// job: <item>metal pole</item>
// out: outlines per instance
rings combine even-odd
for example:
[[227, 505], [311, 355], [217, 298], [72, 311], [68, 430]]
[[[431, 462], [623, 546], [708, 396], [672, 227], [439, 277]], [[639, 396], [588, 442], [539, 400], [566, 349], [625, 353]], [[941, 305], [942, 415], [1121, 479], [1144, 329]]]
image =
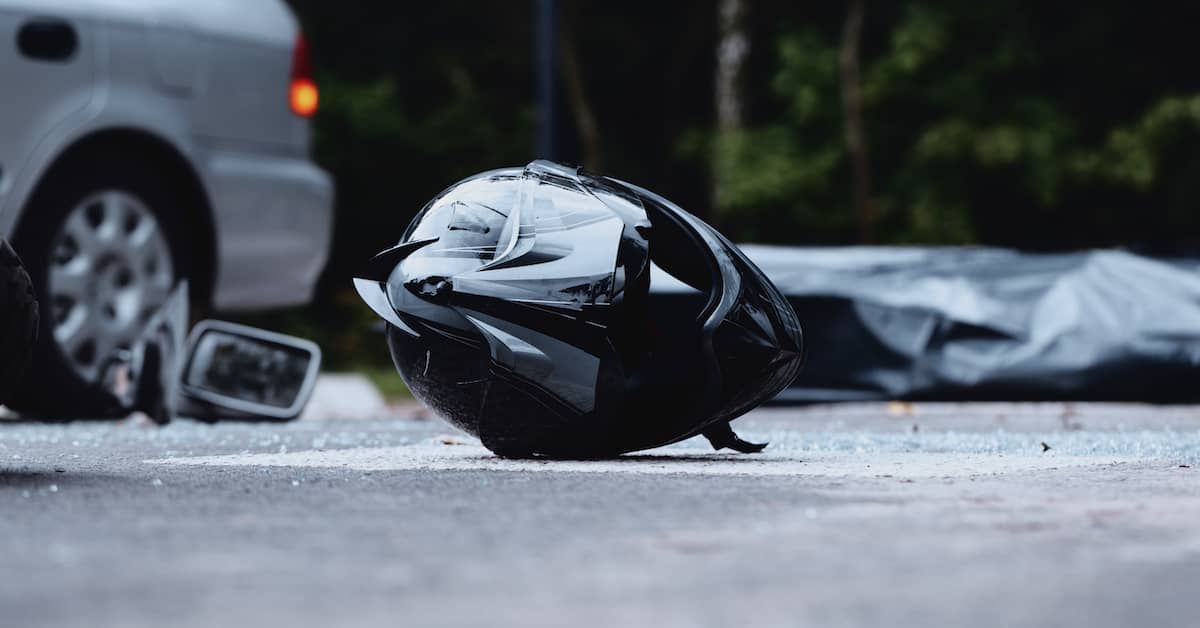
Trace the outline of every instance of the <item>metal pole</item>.
[[556, 125], [557, 39], [556, 27], [557, 0], [537, 0], [537, 22], [535, 48], [536, 56], [536, 85], [538, 108], [536, 146], [536, 159], [557, 159]]

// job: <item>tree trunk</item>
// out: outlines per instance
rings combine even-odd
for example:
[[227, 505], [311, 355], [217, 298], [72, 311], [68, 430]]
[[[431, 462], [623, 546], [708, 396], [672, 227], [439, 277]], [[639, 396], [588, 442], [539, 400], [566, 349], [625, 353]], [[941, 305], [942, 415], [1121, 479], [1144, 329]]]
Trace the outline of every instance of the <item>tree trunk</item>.
[[860, 242], [870, 243], [875, 240], [875, 224], [876, 213], [871, 194], [870, 169], [869, 157], [863, 121], [863, 108], [861, 87], [860, 51], [864, 13], [864, 0], [849, 0], [849, 8], [843, 28], [839, 61], [845, 140], [851, 160], [853, 187], [853, 200]]
[[[749, 0], [718, 0], [718, 38], [716, 54], [715, 99], [718, 139], [727, 134], [741, 130], [745, 123], [744, 88], [744, 71], [750, 48], [749, 38], [746, 31], [746, 17]], [[713, 206], [720, 206], [723, 173], [718, 166], [713, 174]]]
[[601, 158], [601, 144], [596, 119], [589, 101], [574, 42], [573, 31], [565, 33], [560, 46], [562, 74], [564, 78], [567, 96], [578, 133], [584, 167], [593, 172], [598, 172], [602, 169]]
[[744, 124], [743, 83], [744, 66], [749, 53], [749, 39], [745, 31], [746, 14], [748, 0], [720, 0], [718, 8], [718, 40], [715, 90], [718, 131], [740, 130]]

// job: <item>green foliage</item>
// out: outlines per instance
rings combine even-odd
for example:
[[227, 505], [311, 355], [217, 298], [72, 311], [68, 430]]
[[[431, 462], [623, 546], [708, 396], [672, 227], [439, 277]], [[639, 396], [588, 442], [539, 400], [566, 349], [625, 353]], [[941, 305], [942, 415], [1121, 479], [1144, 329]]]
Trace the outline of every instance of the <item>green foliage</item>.
[[744, 239], [767, 240], [815, 226], [834, 233], [852, 230], [849, 212], [842, 211], [844, 191], [836, 185], [839, 172], [845, 161], [845, 151], [839, 124], [837, 52], [810, 35], [784, 36], [779, 46], [780, 68], [772, 83], [773, 91], [786, 104], [777, 121], [751, 129], [716, 134], [711, 147], [714, 178], [718, 181], [715, 210], [718, 218], [735, 225], [737, 235]]
[[[1162, 166], [1180, 158], [1180, 149], [1200, 131], [1200, 88], [1181, 96], [1149, 92], [1132, 115], [1107, 106], [1102, 96], [1111, 88], [1084, 74], [1062, 73], [1045, 61], [1062, 57], [1058, 42], [1037, 29], [1050, 15], [1027, 16], [1013, 3], [973, 6], [910, 0], [893, 11], [869, 4], [866, 19], [875, 21], [864, 45], [862, 89], [880, 231], [885, 241], [939, 243], [997, 242], [1022, 245], [1032, 240], [1021, 233], [1037, 228], [1071, 222], [1093, 214], [1111, 227], [1090, 232], [1082, 244], [1116, 243], [1128, 235], [1117, 228], [1180, 184], [1182, 173]], [[771, 88], [779, 107], [746, 130], [714, 135], [709, 147], [710, 163], [717, 181], [716, 210], [723, 226], [736, 237], [782, 241], [846, 242], [854, 239], [850, 187], [850, 164], [843, 137], [838, 64], [839, 30], [819, 22], [778, 34]], [[1071, 41], [1072, 64], [1090, 64], [1085, 54], [1107, 48], [1106, 40]], [[1157, 216], [1183, 216], [1183, 205], [1157, 208]], [[1194, 207], [1199, 199], [1176, 196], [1164, 200]], [[1055, 233], [1046, 240], [1072, 244], [1078, 240]], [[1077, 94], [1067, 93], [1054, 81], [1071, 83]], [[1193, 238], [1200, 220], [1188, 221]], [[1103, 207], [1119, 198], [1122, 207]]]
[[1180, 136], [1200, 128], [1200, 94], [1184, 98], [1168, 97], [1161, 100], [1134, 124], [1113, 129], [1102, 146], [1092, 150], [1081, 150], [1072, 155], [1070, 162], [1072, 174], [1082, 180], [1099, 183], [1112, 182], [1143, 190], [1153, 187], [1160, 175], [1160, 162], [1167, 148]]

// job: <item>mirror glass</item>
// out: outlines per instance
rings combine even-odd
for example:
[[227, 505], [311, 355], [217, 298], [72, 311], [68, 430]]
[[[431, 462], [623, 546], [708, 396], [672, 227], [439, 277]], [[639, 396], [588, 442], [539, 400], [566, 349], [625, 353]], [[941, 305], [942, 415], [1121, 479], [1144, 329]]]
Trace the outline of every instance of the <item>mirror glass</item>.
[[308, 400], [319, 366], [320, 354], [313, 342], [233, 324], [214, 321], [203, 321], [193, 332], [191, 347], [182, 379], [184, 393], [188, 396], [224, 408], [249, 414], [258, 414], [276, 418], [294, 418]]

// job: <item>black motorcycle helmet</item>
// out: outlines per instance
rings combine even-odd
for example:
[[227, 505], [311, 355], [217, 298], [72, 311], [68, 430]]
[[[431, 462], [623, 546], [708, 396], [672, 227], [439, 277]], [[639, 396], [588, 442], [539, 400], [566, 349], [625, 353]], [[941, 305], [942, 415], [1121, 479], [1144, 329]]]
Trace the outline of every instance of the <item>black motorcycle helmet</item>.
[[[417, 214], [398, 245], [375, 256], [354, 281], [361, 296], [388, 324], [388, 344], [396, 367], [414, 395], [460, 429], [478, 437], [486, 448], [502, 456], [598, 457], [655, 447], [703, 434], [716, 446], [750, 453], [764, 447], [737, 439], [728, 423], [784, 389], [795, 377], [803, 360], [802, 337], [796, 313], [761, 271], [716, 230], [662, 197], [634, 185], [551, 162], [537, 160], [525, 167], [494, 170], [470, 177], [441, 192]], [[656, 323], [649, 291], [652, 264], [706, 296], [694, 317]]]

